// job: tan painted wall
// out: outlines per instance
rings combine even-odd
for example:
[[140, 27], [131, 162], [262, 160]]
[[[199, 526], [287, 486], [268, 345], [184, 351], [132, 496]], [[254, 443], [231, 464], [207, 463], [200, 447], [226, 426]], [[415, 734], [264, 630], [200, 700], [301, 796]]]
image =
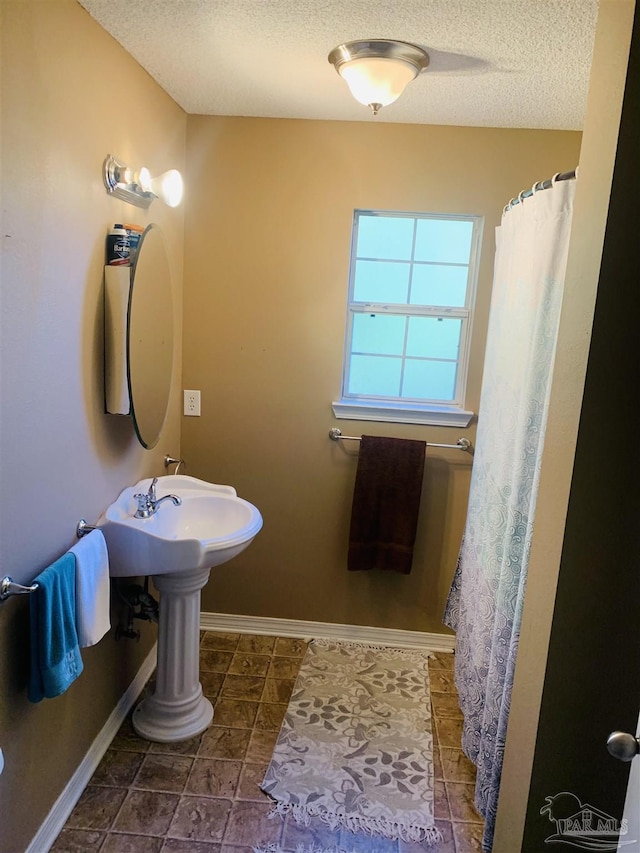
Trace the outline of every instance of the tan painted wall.
[[351, 227], [354, 208], [481, 214], [486, 217], [467, 406], [477, 411], [491, 286], [495, 229], [506, 201], [536, 181], [576, 166], [580, 143], [579, 133], [354, 123], [189, 116], [188, 120], [185, 285], [184, 387], [202, 390], [202, 417], [183, 420], [183, 452], [191, 474], [216, 482], [231, 483], [264, 514], [264, 528], [249, 549], [228, 565], [216, 570], [203, 594], [202, 610], [442, 632], [441, 616], [454, 569], [464, 520], [472, 460], [457, 451], [429, 450], [414, 568], [410, 576], [346, 572], [346, 550], [357, 450], [328, 440], [328, 428], [338, 424], [345, 434], [384, 434], [453, 444], [464, 433], [474, 441], [475, 427], [464, 430], [334, 420], [330, 403], [339, 396]]
[[[106, 196], [100, 170], [109, 151], [134, 164], [146, 163], [151, 169], [184, 168], [185, 115], [148, 76], [73, 0], [42, 2], [2, 0], [2, 145], [3, 241], [2, 275], [0, 572], [26, 583], [75, 542], [74, 528], [82, 515], [92, 522], [124, 487], [151, 473], [163, 473], [162, 455], [179, 450], [179, 413], [180, 337], [175, 368], [174, 397], [168, 422], [157, 449], [145, 452], [135, 439], [131, 421], [103, 414], [102, 274], [106, 229], [115, 221], [159, 222], [167, 238], [174, 277], [178, 333], [181, 328], [183, 213], [156, 202], [147, 214]], [[5, 756], [5, 771], [0, 777], [0, 851], [22, 853], [138, 669], [155, 636], [155, 627], [143, 627], [143, 642], [115, 641], [113, 633], [83, 653], [85, 671], [64, 696], [33, 705], [26, 701], [28, 606], [24, 598], [0, 602], [0, 744]]]

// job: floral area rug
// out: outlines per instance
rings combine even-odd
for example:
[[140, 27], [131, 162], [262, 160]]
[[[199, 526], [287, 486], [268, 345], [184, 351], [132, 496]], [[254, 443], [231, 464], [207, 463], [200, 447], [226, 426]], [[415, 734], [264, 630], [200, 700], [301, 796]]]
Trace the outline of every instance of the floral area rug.
[[433, 746], [430, 713], [428, 652], [368, 646], [317, 639], [310, 644], [296, 681], [278, 739], [261, 787], [275, 801], [274, 814], [289, 815], [307, 826], [319, 820], [330, 827], [387, 838], [430, 843], [442, 840], [434, 822]]

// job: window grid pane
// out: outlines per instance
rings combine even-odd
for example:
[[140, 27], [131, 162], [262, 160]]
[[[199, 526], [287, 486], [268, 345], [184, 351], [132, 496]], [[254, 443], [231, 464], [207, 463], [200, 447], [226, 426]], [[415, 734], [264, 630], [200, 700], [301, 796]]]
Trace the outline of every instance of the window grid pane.
[[382, 356], [354, 354], [351, 360], [351, 368], [349, 378], [349, 390], [351, 394], [362, 396], [374, 396], [395, 399], [399, 398], [401, 383], [401, 373], [404, 359]]
[[457, 368], [457, 362], [409, 358], [405, 360], [405, 368], [401, 395], [403, 399], [428, 399], [444, 402], [451, 400], [454, 394]]
[[379, 214], [369, 211], [356, 211], [351, 263], [349, 313], [343, 396], [403, 402], [459, 404], [460, 357], [466, 356], [471, 285], [475, 278], [475, 270], [480, 218], [413, 214]]
[[460, 307], [465, 306], [468, 286], [469, 265], [455, 265], [414, 263], [412, 274], [412, 283], [415, 283], [411, 291], [410, 303], [414, 305], [453, 306]]
[[366, 259], [357, 259], [355, 268], [354, 285], [354, 301], [368, 303], [376, 303], [385, 302], [397, 304], [404, 304], [408, 301], [409, 285], [411, 266], [409, 262], [385, 261]]
[[353, 320], [352, 353], [405, 356], [407, 317], [400, 315], [379, 313], [371, 314], [360, 313], [354, 316]]

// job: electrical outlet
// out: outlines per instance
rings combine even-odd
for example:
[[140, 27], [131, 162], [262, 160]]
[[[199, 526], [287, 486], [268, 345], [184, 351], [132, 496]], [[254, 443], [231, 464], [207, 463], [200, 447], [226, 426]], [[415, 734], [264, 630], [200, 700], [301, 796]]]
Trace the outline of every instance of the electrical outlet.
[[184, 416], [201, 416], [201, 396], [199, 390], [184, 390]]

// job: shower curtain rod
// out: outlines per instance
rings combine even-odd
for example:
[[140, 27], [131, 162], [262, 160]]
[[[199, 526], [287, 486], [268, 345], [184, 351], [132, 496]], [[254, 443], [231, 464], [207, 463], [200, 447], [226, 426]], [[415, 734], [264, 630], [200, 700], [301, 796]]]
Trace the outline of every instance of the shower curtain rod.
[[[535, 183], [532, 188], [521, 192], [516, 198], [511, 199], [503, 209], [503, 213], [505, 213], [524, 199], [532, 196], [537, 191], [553, 187], [554, 179], [551, 178]], [[560, 173], [554, 176], [556, 181], [574, 180], [577, 176], [577, 168], [564, 173]]]

